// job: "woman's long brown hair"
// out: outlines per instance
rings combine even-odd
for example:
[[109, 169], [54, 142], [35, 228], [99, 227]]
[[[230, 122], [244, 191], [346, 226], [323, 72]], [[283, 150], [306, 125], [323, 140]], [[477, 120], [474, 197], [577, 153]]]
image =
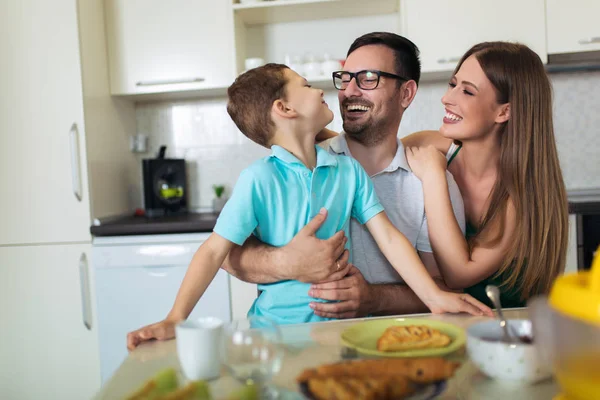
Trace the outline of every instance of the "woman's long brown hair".
[[525, 45], [505, 42], [486, 42], [475, 45], [463, 57], [457, 66], [456, 71], [469, 56], [474, 55], [488, 78], [495, 87], [499, 104], [510, 103], [510, 118], [502, 127], [500, 133], [500, 156], [497, 180], [488, 200], [489, 207], [479, 222], [478, 235], [474, 237], [474, 243], [478, 243], [478, 237], [486, 228], [499, 227], [496, 243], [502, 236], [505, 216], [509, 200], [514, 204], [516, 215], [515, 232], [504, 260], [496, 276], [503, 276], [502, 286], [511, 290], [516, 289], [524, 300], [534, 295], [549, 292], [554, 279], [564, 271], [568, 237], [568, 206], [566, 192], [558, 157], [555, 141], [552, 112], [552, 91], [550, 82], [539, 56]]

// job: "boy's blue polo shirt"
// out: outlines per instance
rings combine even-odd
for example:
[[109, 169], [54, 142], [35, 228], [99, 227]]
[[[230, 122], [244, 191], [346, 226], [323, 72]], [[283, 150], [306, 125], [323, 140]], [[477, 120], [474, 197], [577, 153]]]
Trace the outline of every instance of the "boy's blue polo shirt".
[[[351, 157], [333, 155], [316, 145], [317, 167], [312, 171], [283, 147], [273, 145], [271, 155], [257, 161], [241, 172], [231, 196], [219, 216], [213, 232], [241, 246], [252, 233], [264, 243], [277, 247], [286, 245], [324, 206], [328, 211], [327, 219], [315, 235], [321, 239], [329, 238], [342, 229], [348, 238], [346, 248], [351, 249], [349, 232], [350, 218], [354, 217], [363, 224], [383, 210], [369, 177], [360, 164]], [[257, 286], [262, 292], [251, 307], [248, 315], [266, 316], [279, 324], [300, 323], [327, 320], [314, 314], [308, 303], [316, 300], [308, 295], [310, 284], [291, 280]]]

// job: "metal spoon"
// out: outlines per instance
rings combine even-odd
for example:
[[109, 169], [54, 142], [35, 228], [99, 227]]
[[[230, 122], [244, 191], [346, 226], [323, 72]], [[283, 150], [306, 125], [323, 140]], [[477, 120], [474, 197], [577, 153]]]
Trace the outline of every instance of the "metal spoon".
[[489, 298], [493, 303], [496, 309], [497, 315], [500, 320], [500, 325], [503, 330], [503, 341], [510, 343], [519, 342], [519, 338], [515, 338], [510, 334], [508, 325], [502, 311], [500, 299], [500, 295], [498, 287], [494, 285], [487, 285], [485, 289], [486, 293]]

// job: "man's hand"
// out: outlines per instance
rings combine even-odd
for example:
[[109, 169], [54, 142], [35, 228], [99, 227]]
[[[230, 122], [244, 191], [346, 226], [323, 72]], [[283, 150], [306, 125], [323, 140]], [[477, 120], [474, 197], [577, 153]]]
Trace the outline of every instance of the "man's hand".
[[372, 294], [372, 287], [365, 279], [361, 272], [353, 265], [349, 264], [350, 268], [347, 276], [340, 280], [312, 285], [309, 294], [312, 297], [325, 300], [336, 301], [332, 303], [311, 302], [310, 306], [314, 310], [316, 315], [327, 318], [334, 318], [338, 319], [362, 317], [374, 312], [376, 308], [376, 300]]
[[140, 344], [153, 339], [160, 340], [165, 340], [175, 338], [175, 326], [178, 321], [170, 319], [165, 319], [165, 320], [143, 327], [127, 334], [127, 347], [130, 352], [132, 350]]
[[296, 235], [289, 243], [281, 248], [283, 265], [288, 272], [289, 279], [293, 279], [307, 283], [312, 283], [339, 279], [347, 274], [350, 268], [348, 262], [348, 251], [344, 249], [347, 239], [343, 231], [339, 231], [327, 240], [318, 239], [315, 235], [317, 231], [326, 219], [327, 212], [324, 208], [302, 229]]

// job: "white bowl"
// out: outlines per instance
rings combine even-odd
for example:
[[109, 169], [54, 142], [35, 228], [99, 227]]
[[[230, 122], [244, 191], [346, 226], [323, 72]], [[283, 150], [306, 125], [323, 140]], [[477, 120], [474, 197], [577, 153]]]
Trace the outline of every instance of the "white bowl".
[[[532, 344], [521, 342], [514, 344], [502, 342], [502, 329], [497, 319], [472, 325], [467, 330], [467, 351], [471, 360], [484, 374], [494, 379], [526, 383], [534, 383], [549, 378], [552, 374], [551, 366], [544, 364], [535, 347], [535, 337]], [[507, 322], [511, 327], [511, 332], [515, 332], [522, 337], [532, 337], [532, 328], [530, 320], [508, 320]]]

